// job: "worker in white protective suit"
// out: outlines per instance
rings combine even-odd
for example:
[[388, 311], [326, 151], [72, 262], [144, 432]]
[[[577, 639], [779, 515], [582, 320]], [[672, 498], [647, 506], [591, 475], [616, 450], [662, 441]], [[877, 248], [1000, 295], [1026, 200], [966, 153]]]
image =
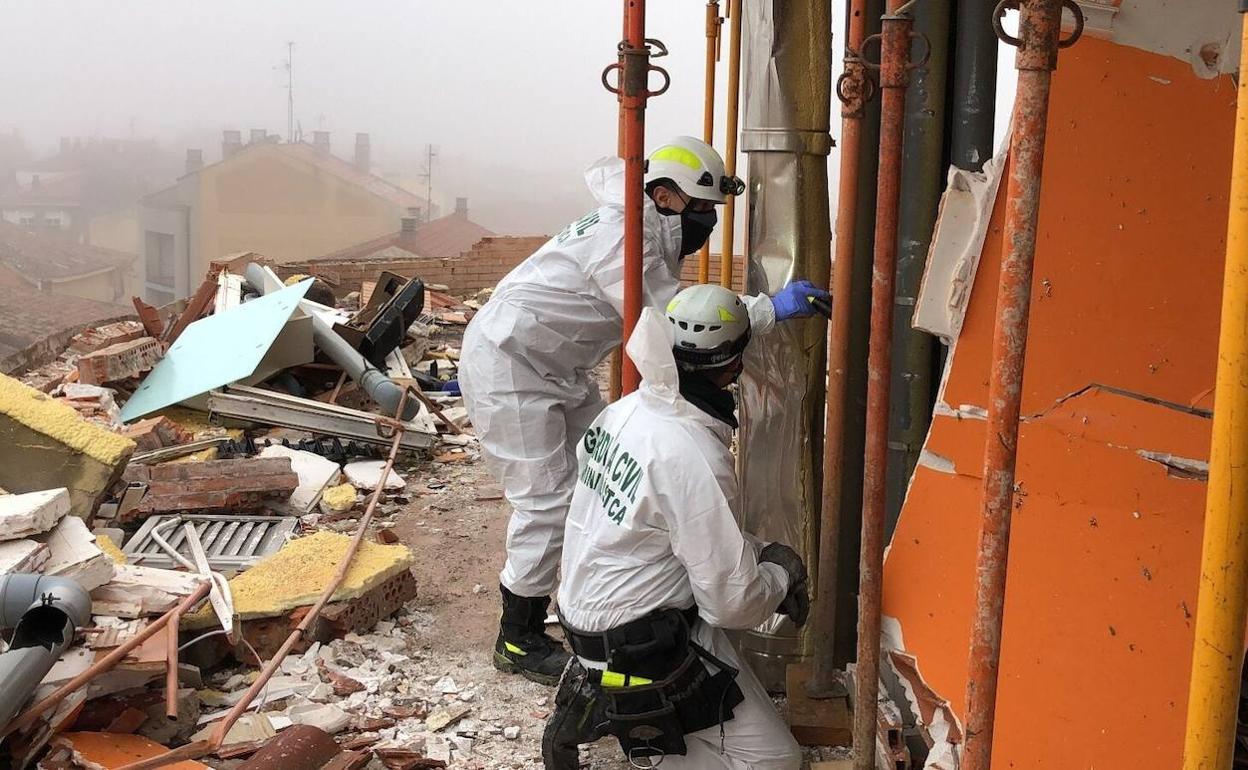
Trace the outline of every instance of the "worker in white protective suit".
[[[622, 160], [611, 158], [597, 162], [586, 171], [586, 182], [599, 207], [572, 223], [506, 276], [465, 332], [458, 377], [471, 422], [513, 508], [507, 535], [507, 561], [500, 575], [503, 610], [493, 656], [496, 668], [554, 686], [569, 656], [565, 649], [543, 631], [552, 592], [555, 587], [567, 508], [576, 478], [576, 443], [604, 406], [591, 372], [621, 341], [624, 298], [624, 173]], [[702, 248], [716, 223], [715, 206], [745, 188], [741, 180], [726, 175], [722, 159], [709, 145], [689, 137], [679, 137], [655, 149], [647, 161], [643, 219], [643, 304], [662, 309], [679, 289], [680, 260]], [[771, 299], [764, 295], [743, 298], [756, 334], [766, 333], [777, 320], [811, 315], [810, 298], [828, 295], [805, 281], [794, 281]]]
[[589, 428], [578, 449], [579, 474], [566, 525], [558, 603], [563, 628], [575, 655], [561, 683], [543, 741], [543, 757], [549, 770], [572, 770], [578, 766], [577, 745], [613, 734], [636, 767], [662, 763], [664, 768], [799, 768], [800, 750], [760, 682], [736, 653], [722, 629], [753, 629], [779, 611], [803, 625], [809, 610], [805, 568], [795, 551], [777, 542], [764, 546], [743, 535], [736, 520], [739, 499], [730, 442], [735, 424], [733, 395], [725, 388], [737, 378], [750, 328], [744, 306], [732, 292], [717, 286], [694, 286], [676, 295], [665, 316], [647, 308], [626, 348], [644, 378], [638, 391], [609, 406]]

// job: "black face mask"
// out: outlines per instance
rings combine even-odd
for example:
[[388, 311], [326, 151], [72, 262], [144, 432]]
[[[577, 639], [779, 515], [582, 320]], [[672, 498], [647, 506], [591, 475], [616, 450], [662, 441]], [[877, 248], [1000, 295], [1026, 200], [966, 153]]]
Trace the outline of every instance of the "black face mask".
[[735, 430], [739, 426], [735, 414], [735, 398], [730, 391], [716, 386], [704, 374], [695, 371], [679, 370], [679, 389], [682, 396], [705, 413], [723, 422]]
[[656, 211], [660, 214], [666, 216], [680, 216], [682, 234], [679, 252], [681, 257], [690, 255], [698, 251], [707, 241], [717, 222], [717, 215], [714, 210], [699, 212], [692, 211], [687, 203], [685, 210], [679, 213], [669, 208], [660, 206], [656, 205]]
[[717, 222], [717, 215], [714, 210], [702, 212], [693, 212], [688, 207], [680, 214], [681, 224], [681, 233], [680, 256], [688, 256], [700, 250], [707, 241]]

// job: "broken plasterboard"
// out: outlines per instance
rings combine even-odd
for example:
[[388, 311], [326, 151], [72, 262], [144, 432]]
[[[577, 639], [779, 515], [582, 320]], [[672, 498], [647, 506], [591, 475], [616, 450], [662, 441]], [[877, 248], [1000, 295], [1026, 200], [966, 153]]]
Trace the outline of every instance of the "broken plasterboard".
[[21, 539], [48, 531], [70, 511], [70, 497], [67, 489], [59, 488], [20, 494], [12, 494], [0, 496], [0, 541]]
[[18, 572], [39, 572], [50, 556], [46, 544], [31, 540], [15, 540], [0, 543], [0, 575]]
[[299, 478], [299, 485], [291, 495], [287, 504], [290, 513], [301, 515], [309, 513], [316, 505], [325, 489], [336, 483], [340, 474], [340, 468], [338, 464], [312, 452], [275, 445], [266, 446], [259, 454], [259, 457], [289, 457], [292, 469]]
[[313, 282], [309, 279], [296, 285], [248, 302], [235, 309], [199, 320], [189, 325], [123, 408], [121, 418], [128, 422], [168, 406], [184, 402], [203, 404], [202, 396], [212, 389], [235, 382], [252, 383], [261, 381], [283, 369], [311, 361], [314, 355], [311, 318], [299, 309], [299, 302]]
[[152, 567], [122, 564], [115, 567], [115, 572], [111, 580], [91, 593], [93, 614], [131, 619], [151, 615], [159, 615], [173, 608], [198, 588], [202, 579], [196, 574]]
[[71, 578], [78, 582], [84, 590], [91, 591], [109, 582], [114, 573], [115, 563], [95, 544], [95, 537], [87, 528], [83, 520], [75, 516], [67, 516], [61, 520], [55, 529], [33, 538], [48, 545], [49, 557], [43, 569], [43, 574]]
[[913, 327], [941, 337], [947, 343], [952, 343], [960, 333], [1005, 164], [1004, 151], [985, 163], [983, 172], [970, 171], [951, 166], [948, 176], [948, 185], [942, 199], [912, 320]]

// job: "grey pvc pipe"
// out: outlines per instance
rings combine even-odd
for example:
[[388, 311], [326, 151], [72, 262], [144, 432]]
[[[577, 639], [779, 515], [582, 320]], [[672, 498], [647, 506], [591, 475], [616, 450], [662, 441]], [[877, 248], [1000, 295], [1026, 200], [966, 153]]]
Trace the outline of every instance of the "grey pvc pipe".
[[0, 576], [0, 627], [16, 627], [9, 650], [0, 656], [0, 722], [0, 726], [7, 725], [34, 691], [73, 640], [75, 628], [87, 624], [90, 618], [91, 602], [89, 594], [73, 579], [25, 573], [16, 573]]
[[[317, 347], [342, 368], [353, 381], [388, 415], [393, 415], [397, 410], [403, 395], [404, 389], [371, 364], [329, 325], [316, 316], [312, 315], [314, 341]], [[266, 294], [273, 288], [266, 272], [262, 266], [252, 263], [245, 269], [245, 278], [252, 286]], [[403, 420], [413, 419], [419, 413], [420, 403], [413, 399], [404, 404]]]

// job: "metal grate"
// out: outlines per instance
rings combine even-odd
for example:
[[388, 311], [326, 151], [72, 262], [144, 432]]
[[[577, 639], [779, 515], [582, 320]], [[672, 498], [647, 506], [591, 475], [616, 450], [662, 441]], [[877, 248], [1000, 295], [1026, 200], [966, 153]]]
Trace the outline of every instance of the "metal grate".
[[[299, 522], [296, 517], [241, 515], [158, 515], [147, 518], [143, 525], [127, 542], [123, 550], [130, 564], [173, 569], [178, 566], [151, 536], [152, 529], [174, 518], [191, 523], [198, 534], [211, 567], [215, 570], [238, 570], [252, 566], [263, 557], [275, 551], [294, 535]], [[168, 544], [189, 560], [191, 555], [184, 527], [162, 527]]]

